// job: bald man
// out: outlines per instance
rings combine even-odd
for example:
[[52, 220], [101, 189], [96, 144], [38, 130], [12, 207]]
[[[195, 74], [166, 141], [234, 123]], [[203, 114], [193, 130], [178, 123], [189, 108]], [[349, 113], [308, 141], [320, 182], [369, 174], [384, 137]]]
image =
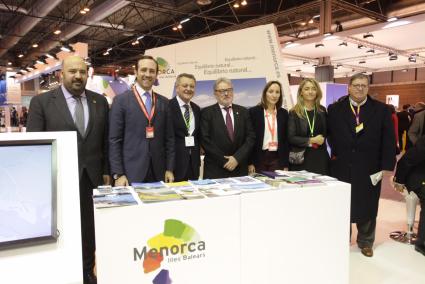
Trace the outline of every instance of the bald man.
[[108, 102], [103, 96], [85, 89], [87, 78], [87, 65], [81, 57], [71, 56], [65, 59], [62, 64], [62, 85], [56, 89], [36, 96], [31, 100], [27, 126], [27, 131], [75, 131], [77, 136], [78, 148], [80, 195], [80, 202], [83, 262], [84, 283], [95, 283], [95, 278], [92, 273], [94, 262], [95, 240], [92, 195], [92, 189], [102, 184], [110, 184], [107, 143], [108, 135]]

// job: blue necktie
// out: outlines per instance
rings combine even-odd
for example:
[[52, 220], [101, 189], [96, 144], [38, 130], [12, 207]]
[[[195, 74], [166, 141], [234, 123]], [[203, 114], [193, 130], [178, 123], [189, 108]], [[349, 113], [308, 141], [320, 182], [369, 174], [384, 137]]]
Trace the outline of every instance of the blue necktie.
[[145, 104], [146, 109], [149, 115], [151, 112], [152, 105], [151, 94], [149, 92], [145, 92], [144, 95], [146, 97]]

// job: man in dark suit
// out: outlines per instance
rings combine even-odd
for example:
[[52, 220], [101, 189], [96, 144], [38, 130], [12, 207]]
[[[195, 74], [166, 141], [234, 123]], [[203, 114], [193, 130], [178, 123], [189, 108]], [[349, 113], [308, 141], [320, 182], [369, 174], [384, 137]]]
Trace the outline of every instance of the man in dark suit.
[[154, 92], [152, 88], [158, 73], [158, 64], [153, 57], [145, 55], [137, 61], [136, 70], [136, 81], [131, 90], [115, 97], [111, 109], [109, 143], [111, 172], [117, 186], [128, 185], [135, 182], [151, 182], [160, 181], [171, 182], [175, 179], [173, 175], [174, 163], [174, 138], [172, 118], [170, 114], [168, 99]]
[[84, 283], [94, 283], [94, 277], [92, 273], [94, 262], [95, 240], [92, 194], [92, 189], [102, 184], [110, 184], [107, 143], [108, 121], [108, 104], [106, 99], [100, 95], [85, 89], [87, 78], [87, 66], [81, 57], [69, 56], [62, 63], [62, 77], [63, 83], [61, 87], [34, 97], [31, 101], [27, 125], [27, 131], [77, 131], [77, 136], [80, 186], [80, 202], [83, 255], [83, 261]]
[[226, 78], [218, 78], [214, 85], [214, 91], [217, 103], [202, 110], [201, 115], [201, 143], [205, 151], [204, 166], [204, 178], [222, 178], [236, 176], [243, 176], [248, 174], [248, 160], [255, 142], [255, 136], [250, 119], [248, 110], [241, 106], [233, 104], [233, 87], [231, 81]]
[[174, 173], [175, 181], [194, 180], [199, 178], [200, 156], [200, 107], [191, 101], [195, 93], [196, 78], [191, 74], [184, 73], [177, 76], [175, 87], [176, 87], [176, 96], [169, 102], [170, 111], [173, 122], [175, 146], [175, 160]]
[[397, 162], [397, 169], [393, 181], [393, 185], [396, 190], [403, 192], [405, 188], [409, 191], [414, 191], [420, 199], [421, 208], [417, 238], [415, 245], [415, 250], [425, 255], [425, 134], [419, 138], [414, 146], [408, 149], [401, 159]]
[[395, 136], [390, 109], [384, 104], [371, 98], [368, 94], [369, 83], [367, 75], [357, 74], [350, 78], [349, 89], [349, 96], [329, 106], [328, 111], [328, 129], [329, 133], [328, 140], [332, 150], [331, 159], [331, 174], [340, 180], [351, 184], [351, 223], [356, 223], [358, 231], [357, 243], [363, 255], [370, 257], [374, 255], [372, 247], [375, 239], [376, 219], [380, 194], [382, 175], [388, 171], [392, 171], [395, 164], [396, 147]]
[[[400, 148], [401, 151], [405, 151], [407, 149], [406, 145], [408, 140], [407, 133], [409, 129], [411, 122], [411, 118], [408, 112], [408, 108], [411, 106], [409, 104], [405, 104], [404, 106], [403, 104], [403, 110], [397, 113], [398, 123], [398, 132]], [[406, 140], [403, 144], [403, 137], [406, 132]]]

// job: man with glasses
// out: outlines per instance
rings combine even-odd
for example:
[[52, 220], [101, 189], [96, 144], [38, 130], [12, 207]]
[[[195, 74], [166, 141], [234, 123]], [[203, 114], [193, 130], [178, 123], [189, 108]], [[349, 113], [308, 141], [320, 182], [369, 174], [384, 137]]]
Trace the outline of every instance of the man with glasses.
[[243, 107], [232, 103], [233, 101], [233, 87], [231, 81], [226, 78], [218, 78], [214, 85], [214, 92], [217, 103], [202, 110], [201, 115], [201, 142], [202, 146], [205, 151], [204, 166], [204, 178], [222, 178], [236, 176], [243, 176], [248, 174], [248, 159], [255, 141], [255, 134], [252, 128], [248, 111]]
[[200, 156], [200, 143], [199, 139], [200, 133], [200, 107], [191, 101], [191, 100], [195, 94], [195, 88], [196, 82], [195, 77], [191, 74], [183, 73], [178, 75], [175, 84], [176, 96], [169, 102], [171, 116], [173, 120], [175, 147], [175, 162], [174, 173], [175, 181], [193, 180], [199, 178]]
[[351, 184], [351, 223], [356, 223], [358, 232], [357, 242], [362, 254], [368, 257], [373, 257], [373, 244], [375, 239], [376, 219], [381, 187], [381, 182], [383, 174], [394, 169], [395, 164], [396, 146], [394, 129], [392, 123], [390, 110], [385, 104], [375, 100], [368, 96], [369, 80], [367, 76], [362, 73], [351, 76], [348, 89], [349, 95], [329, 106], [328, 113], [328, 141], [331, 147], [331, 174], [340, 180]]

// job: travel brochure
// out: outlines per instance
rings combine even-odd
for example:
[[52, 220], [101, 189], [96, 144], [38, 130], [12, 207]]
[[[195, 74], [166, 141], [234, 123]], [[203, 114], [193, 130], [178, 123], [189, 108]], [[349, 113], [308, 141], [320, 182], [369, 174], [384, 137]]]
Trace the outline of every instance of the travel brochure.
[[316, 174], [305, 171], [283, 171], [279, 170], [273, 172], [267, 171], [247, 176], [216, 179], [192, 180], [180, 182], [168, 183], [161, 182], [143, 183], [132, 183], [131, 187], [121, 187], [101, 186], [93, 190], [93, 197], [95, 208], [101, 208], [132, 205], [142, 203], [150, 203], [179, 200], [187, 200], [209, 198], [242, 194], [252, 192], [264, 191], [280, 189], [297, 188], [316, 186], [323, 186], [329, 183], [337, 181], [335, 178]]

